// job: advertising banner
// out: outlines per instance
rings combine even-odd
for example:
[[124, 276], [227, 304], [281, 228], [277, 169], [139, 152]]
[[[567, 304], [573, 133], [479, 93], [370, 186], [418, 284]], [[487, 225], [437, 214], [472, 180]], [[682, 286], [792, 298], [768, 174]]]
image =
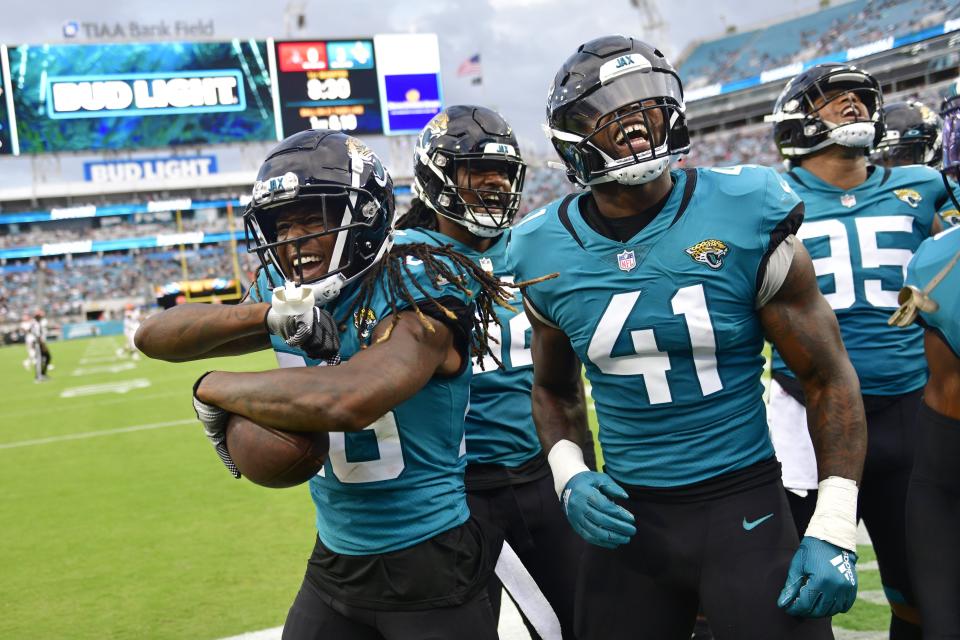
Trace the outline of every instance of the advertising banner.
[[278, 107], [282, 138], [310, 128], [338, 130], [354, 134], [382, 134], [381, 114], [376, 63], [372, 40], [332, 41], [277, 41], [274, 46]]
[[10, 154], [14, 153], [11, 137], [11, 121], [9, 116], [11, 109], [12, 99], [7, 50], [5, 46], [0, 45], [0, 154]]
[[274, 139], [273, 108], [265, 42], [234, 40], [230, 42], [184, 42], [77, 45], [22, 45], [9, 49], [10, 67], [16, 71], [12, 80], [20, 153], [156, 147], [265, 140]]
[[194, 156], [183, 156], [138, 158], [126, 160], [108, 160], [84, 162], [83, 168], [85, 181], [100, 183], [135, 182], [145, 180], [207, 176], [218, 172], [217, 157], [213, 155], [198, 155]]
[[388, 134], [417, 134], [443, 108], [438, 40], [435, 34], [388, 34], [374, 36], [376, 54], [378, 61], [378, 69], [383, 118], [383, 133]]

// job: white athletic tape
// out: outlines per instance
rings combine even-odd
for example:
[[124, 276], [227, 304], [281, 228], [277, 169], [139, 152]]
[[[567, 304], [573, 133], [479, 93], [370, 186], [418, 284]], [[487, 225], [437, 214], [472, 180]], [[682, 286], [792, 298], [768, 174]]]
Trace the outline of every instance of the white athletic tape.
[[857, 529], [856, 511], [857, 507], [858, 489], [856, 483], [852, 480], [836, 476], [831, 476], [819, 483], [816, 508], [804, 535], [824, 540], [849, 551], [856, 551]]
[[553, 474], [555, 490], [559, 498], [570, 479], [582, 471], [590, 471], [585, 464], [582, 449], [571, 441], [564, 439], [553, 445], [547, 457], [548, 463]]

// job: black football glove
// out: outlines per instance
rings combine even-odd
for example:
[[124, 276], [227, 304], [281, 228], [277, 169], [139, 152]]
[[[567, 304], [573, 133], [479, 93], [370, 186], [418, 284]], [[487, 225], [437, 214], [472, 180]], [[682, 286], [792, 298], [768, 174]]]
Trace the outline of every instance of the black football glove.
[[241, 475], [227, 449], [226, 442], [226, 426], [230, 413], [219, 407], [204, 402], [198, 399], [196, 393], [201, 382], [210, 372], [206, 372], [196, 381], [193, 387], [193, 406], [198, 419], [202, 423], [206, 436], [213, 446], [221, 460], [233, 477], [239, 479]]
[[340, 342], [335, 320], [329, 312], [317, 306], [313, 306], [304, 313], [296, 315], [281, 315], [272, 308], [268, 310], [265, 320], [268, 332], [283, 338], [287, 345], [301, 350], [311, 359], [330, 360], [339, 354]]

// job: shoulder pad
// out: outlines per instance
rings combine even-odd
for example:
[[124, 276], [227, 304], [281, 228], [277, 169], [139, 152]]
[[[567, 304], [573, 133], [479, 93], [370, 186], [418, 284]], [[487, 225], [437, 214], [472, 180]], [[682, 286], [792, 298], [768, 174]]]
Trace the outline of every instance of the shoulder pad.
[[438, 244], [432, 236], [416, 228], [412, 229], [394, 230], [394, 244], [407, 244], [420, 243], [434, 245]]
[[726, 194], [739, 196], [758, 191], [762, 193], [766, 189], [769, 180], [775, 180], [779, 182], [781, 187], [789, 192], [790, 188], [779, 174], [774, 170], [768, 167], [747, 164], [728, 167], [698, 168], [699, 177], [715, 184], [720, 191]]
[[940, 171], [924, 165], [904, 165], [890, 168], [891, 172], [890, 181], [904, 182], [909, 183], [917, 183], [933, 181], [938, 184], [942, 184]]
[[555, 217], [557, 208], [560, 201], [558, 200], [527, 214], [517, 223], [511, 229], [512, 233], [511, 240], [515, 237], [529, 234], [542, 226], [550, 217]]

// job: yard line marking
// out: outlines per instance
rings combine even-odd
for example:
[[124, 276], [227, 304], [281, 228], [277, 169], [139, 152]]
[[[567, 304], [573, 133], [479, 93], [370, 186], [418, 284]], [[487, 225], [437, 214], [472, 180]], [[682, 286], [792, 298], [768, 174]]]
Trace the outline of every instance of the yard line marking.
[[126, 393], [134, 389], [138, 389], [150, 387], [151, 383], [148, 379], [142, 378], [132, 380], [68, 388], [60, 393], [60, 398], [69, 398], [108, 393]]
[[16, 448], [90, 438], [142, 431], [196, 423], [196, 419], [184, 419], [180, 420], [147, 424], [72, 434], [68, 434], [57, 436], [6, 443], [0, 443], [0, 450]]
[[115, 354], [108, 356], [102, 356], [86, 357], [79, 359], [79, 365], [93, 364], [111, 362], [116, 362], [119, 358]]
[[137, 365], [131, 362], [127, 362], [113, 365], [105, 365], [89, 367], [82, 367], [75, 369], [71, 375], [74, 376], [83, 376], [95, 374], [110, 373], [117, 373], [130, 370], [135, 369]]

